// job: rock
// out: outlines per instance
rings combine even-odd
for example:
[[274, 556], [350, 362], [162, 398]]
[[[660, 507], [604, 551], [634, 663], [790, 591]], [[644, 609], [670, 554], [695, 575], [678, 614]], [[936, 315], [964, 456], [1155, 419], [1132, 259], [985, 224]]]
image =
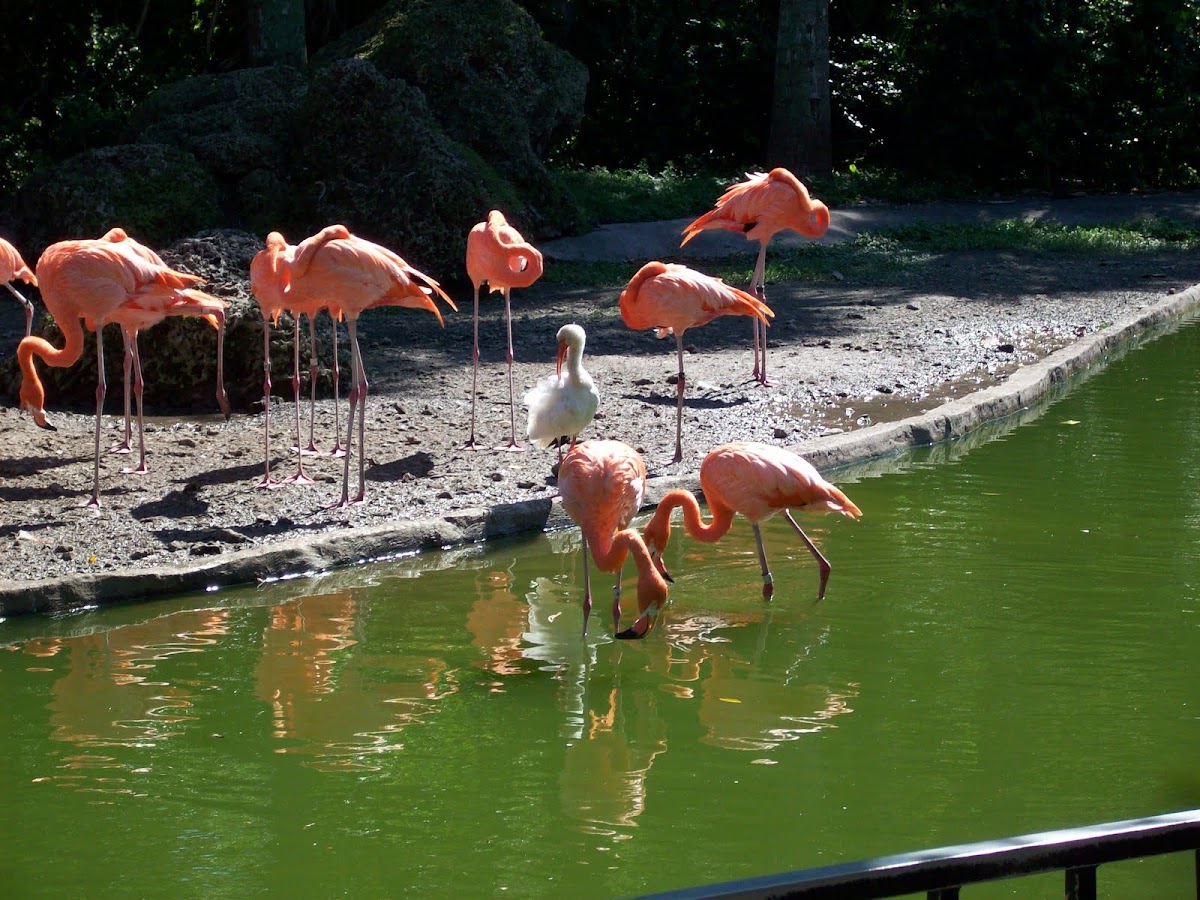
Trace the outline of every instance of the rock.
[[22, 186], [15, 199], [14, 216], [23, 251], [31, 263], [49, 243], [69, 238], [98, 238], [117, 224], [147, 246], [160, 247], [197, 230], [219, 224], [220, 194], [215, 180], [188, 151], [161, 144], [130, 144], [87, 150], [49, 168], [36, 171]]

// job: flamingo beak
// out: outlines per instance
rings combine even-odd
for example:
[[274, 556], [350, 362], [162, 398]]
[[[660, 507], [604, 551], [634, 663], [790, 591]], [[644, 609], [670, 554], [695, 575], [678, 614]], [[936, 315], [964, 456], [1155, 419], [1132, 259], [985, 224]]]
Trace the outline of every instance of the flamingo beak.
[[658, 572], [667, 583], [674, 584], [674, 580], [666, 568], [660, 553], [654, 548], [650, 546], [650, 556]]
[[639, 640], [645, 637], [649, 632], [651, 628], [651, 619], [646, 616], [642, 616], [629, 628], [614, 635], [615, 639], [620, 640]]

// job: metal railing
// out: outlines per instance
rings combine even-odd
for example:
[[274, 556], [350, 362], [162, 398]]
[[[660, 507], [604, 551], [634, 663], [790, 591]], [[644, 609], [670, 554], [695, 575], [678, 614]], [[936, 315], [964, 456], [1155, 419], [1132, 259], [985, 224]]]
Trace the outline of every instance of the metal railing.
[[928, 850], [656, 894], [642, 900], [751, 900], [771, 898], [836, 898], [840, 900], [868, 900], [924, 892], [930, 900], [955, 900], [965, 885], [1055, 871], [1064, 871], [1066, 900], [1096, 900], [1097, 868], [1101, 864], [1191, 850], [1196, 853], [1196, 897], [1200, 899], [1200, 809]]

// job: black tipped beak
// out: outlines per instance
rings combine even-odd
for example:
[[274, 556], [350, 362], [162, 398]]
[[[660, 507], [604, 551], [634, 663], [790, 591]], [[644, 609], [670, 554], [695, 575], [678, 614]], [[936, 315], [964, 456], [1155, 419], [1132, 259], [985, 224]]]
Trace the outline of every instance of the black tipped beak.
[[631, 627], [615, 634], [614, 638], [618, 640], [637, 640], [641, 639], [646, 635], [637, 633], [633, 627]]
[[48, 421], [45, 422], [37, 423], [40, 428], [51, 431], [57, 431], [57, 427]]
[[670, 584], [675, 584], [674, 580], [668, 571], [664, 569], [661, 574], [665, 581]]

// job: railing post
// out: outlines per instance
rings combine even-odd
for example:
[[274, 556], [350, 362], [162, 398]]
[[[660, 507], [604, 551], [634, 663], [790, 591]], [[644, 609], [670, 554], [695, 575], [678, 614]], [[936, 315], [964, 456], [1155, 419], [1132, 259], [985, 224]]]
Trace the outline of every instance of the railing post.
[[1087, 866], [1067, 869], [1065, 875], [1065, 892], [1066, 900], [1096, 900], [1097, 894], [1096, 866]]

